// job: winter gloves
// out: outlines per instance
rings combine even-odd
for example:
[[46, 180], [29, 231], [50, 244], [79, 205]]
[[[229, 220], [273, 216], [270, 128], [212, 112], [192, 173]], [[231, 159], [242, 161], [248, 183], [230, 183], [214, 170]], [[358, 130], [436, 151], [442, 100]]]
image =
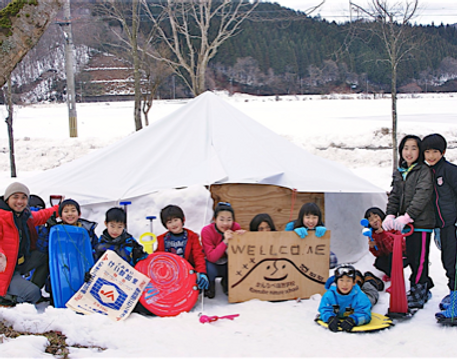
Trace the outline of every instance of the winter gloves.
[[332, 332], [336, 332], [339, 331], [339, 326], [344, 331], [350, 332], [356, 324], [354, 318], [350, 317], [348, 317], [341, 322], [339, 322], [339, 320], [337, 316], [333, 316], [328, 319], [328, 327]]
[[402, 231], [405, 226], [410, 223], [414, 222], [414, 220], [406, 213], [402, 216], [400, 216], [395, 219], [395, 230], [397, 230]]
[[56, 212], [54, 212], [46, 222], [45, 225], [48, 229], [49, 228], [57, 224]]
[[203, 273], [197, 273], [197, 285], [199, 289], [208, 289], [209, 285], [209, 281], [207, 275]]
[[347, 318], [347, 319], [340, 323], [340, 321], [337, 316], [334, 316], [329, 319], [328, 323], [328, 327], [331, 332], [336, 332], [340, 331], [340, 329], [347, 332], [351, 332], [355, 327], [358, 324], [356, 324], [354, 319], [350, 317]]
[[337, 316], [333, 316], [329, 318], [328, 323], [328, 328], [333, 332], [337, 332], [338, 330], [339, 321]]
[[382, 228], [386, 231], [388, 231], [394, 229], [394, 225], [395, 217], [394, 215], [387, 215], [383, 222], [382, 223]]
[[308, 232], [306, 228], [302, 227], [294, 229], [294, 232], [302, 239], [304, 239], [308, 234]]
[[[305, 227], [295, 228], [294, 230], [298, 236], [300, 236], [301, 239], [303, 239], [308, 235], [308, 231]], [[323, 226], [318, 226], [313, 230], [315, 230], [315, 234], [317, 238], [324, 236], [327, 229]]]
[[387, 231], [392, 230], [402, 231], [405, 226], [410, 223], [414, 222], [414, 221], [406, 212], [405, 214], [396, 218], [395, 217], [394, 215], [387, 215], [382, 224], [383, 229]]
[[349, 317], [342, 321], [340, 327], [341, 325], [342, 330], [345, 331], [350, 332], [356, 324], [355, 325], [355, 320], [351, 317]]

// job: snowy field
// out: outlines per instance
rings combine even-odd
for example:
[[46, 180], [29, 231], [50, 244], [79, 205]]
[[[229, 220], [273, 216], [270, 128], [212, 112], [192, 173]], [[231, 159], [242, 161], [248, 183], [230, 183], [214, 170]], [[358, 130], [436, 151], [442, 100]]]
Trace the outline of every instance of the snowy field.
[[[441, 298], [448, 293], [438, 250], [431, 242], [431, 276], [435, 283], [432, 298], [414, 318], [382, 332], [357, 335], [331, 332], [317, 326], [314, 321], [321, 295], [316, 295], [305, 301], [263, 302], [255, 300], [230, 305], [218, 285], [215, 299], [199, 300], [193, 310], [173, 318], [145, 317], [134, 314], [122, 323], [114, 323], [102, 315], [80, 316], [69, 310], [23, 304], [11, 309], [0, 308], [0, 317], [20, 331], [41, 332], [57, 329], [67, 336], [67, 343], [107, 348], [103, 351], [72, 347], [69, 358], [241, 357], [399, 357], [455, 357], [455, 349], [451, 340], [457, 335], [457, 328], [444, 328], [436, 324], [434, 316]], [[390, 98], [375, 99], [358, 96], [291, 96], [278, 98], [219, 94], [228, 102], [262, 124], [312, 153], [343, 164], [359, 176], [388, 191], [392, 172], [390, 142]], [[77, 104], [79, 138], [69, 139], [68, 112], [65, 104], [36, 105], [16, 108], [14, 126], [18, 181], [73, 160], [114, 142], [134, 132], [132, 102], [117, 103]], [[449, 144], [447, 159], [457, 163], [457, 125], [456, 94], [432, 94], [420, 96], [403, 96], [398, 101], [399, 137], [411, 133], [422, 137], [434, 131], [445, 136]], [[162, 206], [177, 202], [186, 209], [187, 227], [197, 231], [209, 222], [207, 205], [196, 200], [209, 195], [201, 185], [184, 190], [169, 190], [154, 194], [154, 205], [146, 201], [134, 204], [129, 212], [129, 227], [136, 238], [150, 228], [140, 208], [156, 215]], [[0, 338], [0, 358], [50, 358], [44, 351], [47, 340], [42, 336], [22, 336], [15, 339]], [[0, 194], [10, 182], [8, 143], [6, 127], [3, 121], [0, 125]], [[184, 100], [156, 101], [150, 115], [152, 123], [184, 105]], [[198, 315], [202, 310], [207, 315], [241, 314], [234, 321], [222, 320], [209, 324], [199, 324]], [[82, 216], [100, 223], [98, 233], [102, 231], [104, 209], [84, 208]], [[375, 258], [368, 252], [355, 266], [363, 272], [369, 270], [381, 274], [371, 266]], [[373, 312], [385, 314], [389, 305], [389, 295], [383, 291]], [[160, 234], [165, 229], [156, 221], [153, 232]], [[3, 107], [0, 116], [7, 117]]]

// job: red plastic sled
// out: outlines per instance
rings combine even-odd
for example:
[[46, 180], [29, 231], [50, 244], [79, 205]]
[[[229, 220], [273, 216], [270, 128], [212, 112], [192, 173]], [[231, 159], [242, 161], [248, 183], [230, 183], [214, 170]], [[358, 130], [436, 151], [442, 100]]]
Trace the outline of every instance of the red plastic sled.
[[394, 242], [392, 260], [391, 280], [390, 303], [387, 315], [392, 318], [402, 318], [411, 316], [413, 314], [408, 310], [408, 306], [406, 292], [404, 279], [402, 245], [402, 239], [412, 234], [415, 228], [410, 224], [407, 225], [412, 229], [408, 233], [404, 234], [397, 231], [390, 231], [394, 238]]
[[155, 315], [162, 316], [175, 316], [184, 311], [188, 311], [193, 308], [197, 300], [199, 292], [196, 283], [197, 276], [192, 266], [186, 260], [175, 254], [161, 252], [149, 255], [147, 258], [137, 263], [135, 268], [142, 273], [148, 276], [151, 280], [143, 292], [140, 299], [141, 304]]

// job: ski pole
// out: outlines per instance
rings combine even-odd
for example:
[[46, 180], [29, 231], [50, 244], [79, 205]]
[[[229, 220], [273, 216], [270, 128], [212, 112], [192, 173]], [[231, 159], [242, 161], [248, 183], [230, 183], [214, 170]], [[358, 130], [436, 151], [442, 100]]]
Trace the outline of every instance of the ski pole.
[[123, 206], [126, 216], [126, 223], [125, 226], [127, 231], [127, 206], [131, 204], [131, 202], [129, 201], [125, 201], [118, 203], [122, 206]]

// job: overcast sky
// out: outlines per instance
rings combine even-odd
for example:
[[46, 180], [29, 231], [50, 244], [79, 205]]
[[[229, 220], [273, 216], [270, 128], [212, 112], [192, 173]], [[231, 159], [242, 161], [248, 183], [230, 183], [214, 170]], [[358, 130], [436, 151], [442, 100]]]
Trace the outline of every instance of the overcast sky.
[[[433, 21], [436, 25], [445, 24], [457, 24], [457, 0], [419, 0], [419, 9], [415, 22], [419, 24], [431, 24]], [[327, 0], [319, 11], [315, 12], [312, 16], [319, 14], [322, 17], [330, 21], [344, 22], [349, 20], [349, 0]], [[320, 3], [322, 0], [267, 0], [270, 2], [277, 2], [283, 6], [297, 10], [305, 11]], [[363, 7], [372, 1], [366, 0], [353, 0], [351, 2]], [[394, 0], [397, 2], [404, 2], [404, 0]]]

